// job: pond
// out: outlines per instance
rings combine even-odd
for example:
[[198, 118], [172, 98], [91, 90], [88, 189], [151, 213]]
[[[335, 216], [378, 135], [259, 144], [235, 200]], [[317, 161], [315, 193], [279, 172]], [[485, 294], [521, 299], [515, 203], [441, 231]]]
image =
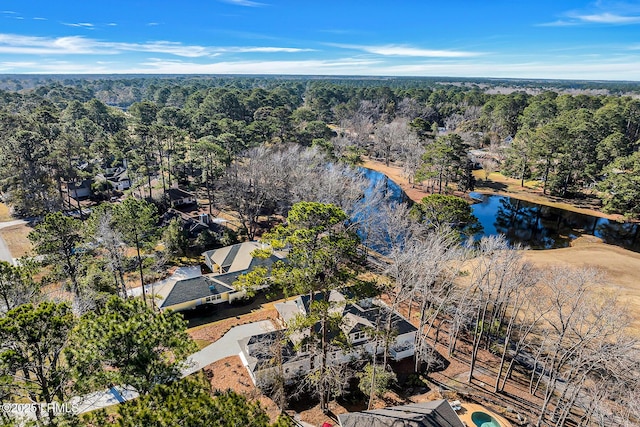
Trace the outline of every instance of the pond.
[[639, 225], [635, 223], [621, 223], [603, 218], [572, 212], [558, 208], [541, 205], [509, 197], [471, 193], [471, 197], [480, 201], [472, 205], [473, 214], [478, 218], [483, 227], [483, 236], [504, 234], [511, 243], [520, 243], [535, 249], [545, 249], [567, 247], [571, 241], [582, 235], [591, 235], [601, 238], [604, 242], [617, 245], [636, 251], [640, 251]]
[[[640, 223], [622, 223], [601, 218], [528, 202], [513, 198], [502, 196], [471, 193], [472, 197], [479, 202], [472, 204], [472, 211], [483, 227], [483, 231], [475, 237], [504, 234], [510, 243], [520, 243], [534, 249], [546, 249], [568, 247], [571, 241], [582, 235], [591, 235], [601, 238], [604, 242], [640, 252]], [[392, 201], [396, 202], [409, 200], [401, 188], [382, 173], [364, 168], [358, 168], [371, 183], [365, 194], [365, 198], [370, 196], [377, 183], [383, 182], [385, 190], [390, 193]]]
[[374, 190], [379, 183], [383, 184], [384, 191], [386, 191], [389, 196], [391, 201], [398, 202], [410, 200], [408, 198], [400, 186], [383, 174], [379, 172], [363, 167], [359, 167], [358, 169], [360, 173], [362, 173], [364, 177], [368, 179], [370, 183], [368, 187], [365, 191], [365, 198], [371, 196]]

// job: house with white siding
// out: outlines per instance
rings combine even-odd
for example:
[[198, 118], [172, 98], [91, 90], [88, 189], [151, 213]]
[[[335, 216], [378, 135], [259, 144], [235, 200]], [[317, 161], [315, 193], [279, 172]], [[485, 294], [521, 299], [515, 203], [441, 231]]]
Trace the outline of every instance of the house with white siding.
[[[413, 356], [415, 352], [415, 340], [417, 329], [397, 312], [393, 311], [381, 301], [370, 298], [364, 298], [354, 301], [346, 296], [350, 292], [331, 291], [327, 298], [333, 305], [334, 314], [342, 314], [341, 331], [347, 339], [350, 345], [347, 349], [337, 347], [330, 349], [327, 356], [331, 363], [347, 363], [368, 360], [374, 352], [380, 356], [384, 351], [384, 346], [381, 341], [376, 342], [369, 333], [378, 325], [385, 325], [389, 319], [394, 330], [394, 337], [389, 350], [389, 357], [393, 360], [398, 361]], [[256, 385], [265, 385], [277, 372], [288, 382], [293, 382], [298, 377], [306, 373], [317, 364], [311, 355], [301, 350], [296, 350], [305, 337], [304, 333], [289, 335], [287, 339], [280, 338], [279, 343], [275, 341], [275, 333], [258, 335], [239, 341], [241, 351], [240, 356], [252, 379]], [[273, 304], [278, 313], [278, 322], [283, 328], [278, 336], [283, 337], [288, 324], [298, 317], [308, 315], [311, 302], [309, 295], [301, 295], [289, 301]], [[313, 298], [318, 301], [325, 298], [325, 294], [317, 293]]]

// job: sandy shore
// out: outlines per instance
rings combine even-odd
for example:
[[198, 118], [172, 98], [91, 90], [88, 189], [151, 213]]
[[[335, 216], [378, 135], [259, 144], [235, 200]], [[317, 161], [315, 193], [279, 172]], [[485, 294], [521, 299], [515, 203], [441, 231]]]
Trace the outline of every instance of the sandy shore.
[[[574, 212], [605, 218], [616, 221], [625, 221], [624, 215], [608, 214], [603, 212], [595, 205], [593, 200], [581, 201], [574, 201], [542, 194], [542, 190], [530, 186], [521, 187], [518, 180], [506, 177], [498, 173], [493, 173], [489, 175], [488, 179], [484, 179], [484, 174], [483, 170], [473, 171], [477, 181], [474, 191], [479, 193], [500, 195], [519, 199], [543, 205], [555, 207]], [[410, 199], [418, 202], [430, 193], [424, 191], [422, 186], [411, 184], [403, 174], [402, 170], [399, 166], [393, 165], [387, 166], [381, 162], [365, 158], [363, 167], [377, 171], [384, 174], [400, 186]]]

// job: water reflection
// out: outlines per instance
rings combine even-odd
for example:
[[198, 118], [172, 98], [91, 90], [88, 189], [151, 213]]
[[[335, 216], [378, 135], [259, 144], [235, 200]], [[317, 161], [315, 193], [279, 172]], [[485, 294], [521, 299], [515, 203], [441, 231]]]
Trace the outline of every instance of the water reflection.
[[636, 251], [640, 251], [639, 230], [638, 224], [630, 223], [621, 223], [598, 217], [572, 212], [557, 208], [532, 203], [509, 197], [472, 193], [472, 197], [479, 201], [472, 206], [472, 211], [482, 224], [484, 228], [484, 235], [504, 234], [511, 243], [521, 243], [535, 249], [543, 249], [567, 247], [572, 240], [582, 235], [593, 235], [602, 239], [607, 243], [618, 245]]
[[[476, 236], [478, 239], [483, 236], [504, 234], [510, 243], [520, 243], [535, 249], [545, 249], [567, 247], [571, 241], [582, 235], [591, 235], [601, 238], [604, 242], [640, 252], [640, 224], [632, 223], [621, 223], [603, 218], [572, 212], [557, 208], [537, 204], [509, 197], [470, 193], [478, 202], [472, 205], [473, 214], [477, 217], [483, 228], [483, 232]], [[358, 169], [371, 182], [365, 193], [365, 198], [372, 197], [377, 183], [384, 182], [384, 192], [390, 193], [392, 202], [410, 201], [398, 185], [383, 174], [366, 168]]]

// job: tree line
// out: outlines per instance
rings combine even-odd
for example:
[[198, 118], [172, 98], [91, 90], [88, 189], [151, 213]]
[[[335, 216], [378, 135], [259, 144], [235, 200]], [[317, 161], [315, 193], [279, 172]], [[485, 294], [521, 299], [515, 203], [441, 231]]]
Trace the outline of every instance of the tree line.
[[[544, 192], [565, 197], [599, 196], [605, 209], [633, 216], [637, 214], [634, 155], [637, 151], [640, 125], [640, 103], [629, 96], [570, 94], [551, 90], [535, 95], [517, 91], [506, 95], [489, 93], [477, 85], [418, 84], [410, 81], [389, 83], [346, 80], [206, 79], [202, 80], [138, 80], [69, 80], [69, 86], [58, 83], [19, 92], [0, 91], [0, 112], [2, 116], [0, 186], [5, 198], [23, 215], [38, 215], [74, 203], [64, 191], [67, 184], [76, 184], [109, 167], [127, 162], [131, 179], [141, 191], [150, 194], [153, 179], [160, 179], [164, 190], [176, 182], [205, 191], [210, 202], [217, 188], [224, 188], [217, 181], [251, 149], [262, 145], [289, 144], [317, 147], [333, 158], [357, 164], [363, 155], [401, 165], [410, 182], [425, 183], [431, 191], [444, 192], [451, 183], [465, 191], [474, 187], [470, 149], [487, 148], [494, 165], [489, 167], [521, 180], [540, 180]], [[154, 93], [129, 105], [126, 111], [109, 106], [96, 98], [95, 88], [81, 93], [83, 85], [101, 86], [106, 93], [122, 85]], [[95, 190], [106, 198], [110, 190], [106, 184], [95, 183]]]

